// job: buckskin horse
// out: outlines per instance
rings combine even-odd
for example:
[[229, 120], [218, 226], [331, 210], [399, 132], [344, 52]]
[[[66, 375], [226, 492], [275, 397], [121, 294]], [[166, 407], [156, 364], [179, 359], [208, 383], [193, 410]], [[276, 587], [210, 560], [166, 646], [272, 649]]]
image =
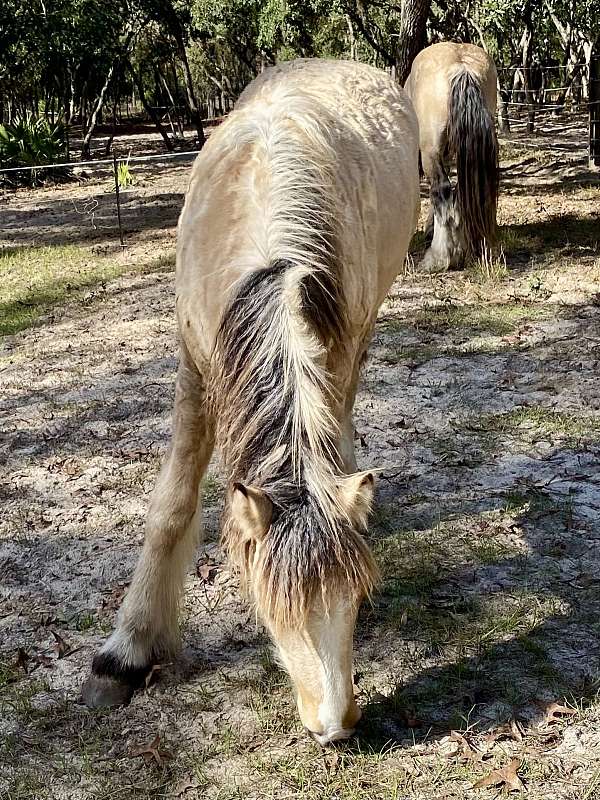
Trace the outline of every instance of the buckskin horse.
[[177, 231], [176, 306], [180, 343], [171, 446], [151, 499], [143, 548], [113, 633], [97, 653], [82, 694], [90, 707], [127, 703], [155, 662], [178, 649], [178, 603], [200, 531], [200, 485], [216, 441], [222, 452], [228, 484], [222, 532], [225, 550], [265, 623], [293, 682], [301, 721], [322, 745], [351, 735], [360, 715], [353, 693], [352, 664], [353, 637], [359, 603], [371, 592], [378, 570], [363, 536], [375, 486], [371, 472], [356, 471], [352, 414], [360, 367], [365, 357], [379, 307], [404, 262], [419, 211], [418, 130], [415, 114], [404, 92], [381, 70], [353, 62], [301, 60], [269, 68], [247, 87], [230, 117], [213, 133], [195, 162]]
[[[427, 271], [438, 271], [462, 265], [467, 259], [481, 257], [484, 249], [489, 249], [495, 241], [498, 188], [498, 151], [495, 123], [497, 75], [494, 63], [484, 50], [474, 45], [443, 42], [424, 49], [415, 58], [405, 88], [414, 105], [419, 124], [421, 161], [423, 170], [430, 183], [431, 207], [426, 232], [432, 240], [420, 267]], [[457, 176], [456, 187], [453, 191], [448, 174], [452, 162], [456, 163]]]

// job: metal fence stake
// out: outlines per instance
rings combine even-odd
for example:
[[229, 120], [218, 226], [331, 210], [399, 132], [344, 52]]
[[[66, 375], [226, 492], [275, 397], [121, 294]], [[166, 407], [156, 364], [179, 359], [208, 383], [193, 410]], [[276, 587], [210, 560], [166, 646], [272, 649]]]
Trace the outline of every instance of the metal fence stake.
[[590, 54], [589, 69], [589, 95], [588, 99], [589, 103], [589, 168], [600, 167], [600, 48], [593, 48]]
[[113, 164], [115, 187], [117, 210], [119, 233], [121, 247], [124, 248], [124, 244], [123, 235], [121, 215], [120, 194], [118, 173], [117, 160], [113, 149]]

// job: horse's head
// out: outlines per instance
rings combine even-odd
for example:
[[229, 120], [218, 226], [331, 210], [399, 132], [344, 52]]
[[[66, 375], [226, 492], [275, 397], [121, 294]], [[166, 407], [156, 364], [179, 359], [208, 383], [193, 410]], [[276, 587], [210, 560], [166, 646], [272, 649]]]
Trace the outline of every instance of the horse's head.
[[278, 648], [280, 659], [292, 679], [302, 723], [321, 745], [352, 736], [361, 713], [354, 699], [352, 665], [353, 634], [360, 602], [373, 586], [376, 571], [371, 554], [360, 533], [364, 529], [373, 494], [373, 476], [361, 473], [339, 479], [336, 486], [335, 506], [341, 514], [332, 521], [323, 511], [322, 504], [308, 491], [296, 495], [291, 502], [280, 504], [261, 489], [234, 483], [230, 504], [230, 516], [236, 530], [235, 544], [229, 536], [228, 546], [237, 563]]

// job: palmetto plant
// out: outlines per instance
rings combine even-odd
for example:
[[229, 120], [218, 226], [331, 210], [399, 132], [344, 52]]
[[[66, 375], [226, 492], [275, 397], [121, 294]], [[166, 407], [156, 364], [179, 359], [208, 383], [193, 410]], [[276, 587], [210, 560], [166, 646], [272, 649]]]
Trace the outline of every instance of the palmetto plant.
[[[0, 160], [3, 167], [29, 167], [55, 163], [65, 157], [66, 149], [65, 131], [62, 122], [52, 124], [44, 117], [35, 118], [30, 114], [6, 125], [0, 125]], [[26, 173], [17, 173], [23, 181], [37, 183], [37, 170], [28, 170], [31, 176], [30, 180]]]

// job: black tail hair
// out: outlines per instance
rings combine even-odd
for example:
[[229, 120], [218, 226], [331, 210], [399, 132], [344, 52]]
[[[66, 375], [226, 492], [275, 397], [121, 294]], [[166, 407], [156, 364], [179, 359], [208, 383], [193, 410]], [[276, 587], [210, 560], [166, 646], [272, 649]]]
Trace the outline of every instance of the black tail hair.
[[449, 102], [448, 141], [451, 152], [455, 155], [457, 171], [456, 204], [465, 238], [465, 244], [469, 255], [477, 257], [481, 254], [482, 247], [492, 245], [496, 236], [496, 215], [499, 181], [498, 148], [494, 119], [486, 104], [480, 83], [476, 77], [464, 70], [452, 79]]

